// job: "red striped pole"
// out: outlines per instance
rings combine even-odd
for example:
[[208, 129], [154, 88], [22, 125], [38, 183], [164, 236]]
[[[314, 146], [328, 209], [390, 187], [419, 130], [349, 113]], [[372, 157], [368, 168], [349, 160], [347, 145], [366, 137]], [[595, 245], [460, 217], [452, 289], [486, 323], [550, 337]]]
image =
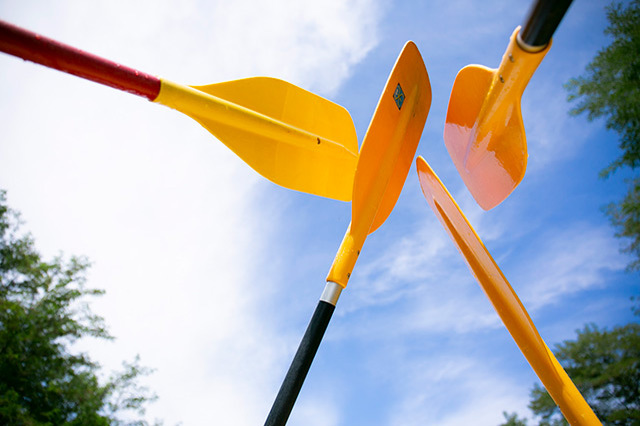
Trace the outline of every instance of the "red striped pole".
[[0, 20], [0, 51], [49, 67], [146, 98], [152, 101], [159, 95], [161, 83], [159, 78], [116, 63], [59, 42]]

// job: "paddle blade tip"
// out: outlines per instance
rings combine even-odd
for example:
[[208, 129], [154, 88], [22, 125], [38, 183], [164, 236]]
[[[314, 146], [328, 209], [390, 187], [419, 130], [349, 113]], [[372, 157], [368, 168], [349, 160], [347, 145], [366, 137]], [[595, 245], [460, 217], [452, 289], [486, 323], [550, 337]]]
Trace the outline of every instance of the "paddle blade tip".
[[512, 193], [522, 180], [526, 171], [527, 157], [527, 152], [514, 155], [507, 150], [502, 152], [492, 151], [487, 151], [473, 167], [469, 167], [464, 158], [456, 154], [454, 150], [447, 147], [453, 162], [468, 190], [479, 205], [485, 210], [490, 210], [504, 201]]
[[421, 189], [425, 197], [429, 203], [433, 198], [431, 182], [434, 178], [437, 179], [437, 178], [433, 170], [428, 163], [422, 156], [418, 156], [416, 160], [416, 169]]
[[505, 199], [509, 197], [522, 180], [522, 175], [514, 179], [504, 167], [492, 156], [487, 156], [474, 168], [470, 171], [466, 170], [462, 164], [455, 164], [467, 188], [479, 206], [485, 210], [490, 210], [502, 203]]

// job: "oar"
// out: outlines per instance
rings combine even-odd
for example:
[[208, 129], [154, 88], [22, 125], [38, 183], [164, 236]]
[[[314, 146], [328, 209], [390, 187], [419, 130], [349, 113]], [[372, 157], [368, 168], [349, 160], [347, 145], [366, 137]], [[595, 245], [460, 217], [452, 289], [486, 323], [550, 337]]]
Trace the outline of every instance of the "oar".
[[450, 97], [444, 132], [444, 138], [447, 149], [457, 169], [470, 192], [481, 207], [486, 210], [493, 208], [507, 198], [524, 177], [528, 154], [520, 103], [523, 92], [536, 69], [550, 48], [552, 36], [569, 6], [572, 0], [537, 0], [532, 7], [523, 28], [516, 28], [498, 69], [492, 69], [478, 65], [469, 65], [460, 70], [455, 80]]
[[417, 158], [417, 169], [421, 187], [428, 203], [461, 253], [511, 335], [527, 360], [567, 420], [572, 425], [600, 425], [600, 422], [539, 334], [526, 310], [511, 286], [450, 194], [422, 156]]
[[346, 286], [367, 235], [375, 231], [386, 219], [392, 210], [399, 196], [416, 150], [431, 105], [431, 88], [425, 65], [415, 44], [409, 41], [404, 47], [388, 79], [362, 144], [354, 181], [352, 205], [352, 219], [326, 279], [326, 286], [265, 423], [269, 426], [282, 425], [286, 423], [334, 310], [341, 292]]
[[0, 51], [146, 98], [173, 108], [189, 116], [198, 122], [260, 174], [275, 183], [291, 189], [345, 201], [350, 201], [358, 152], [357, 139], [352, 119], [347, 110], [336, 104], [284, 81], [271, 78], [259, 77], [202, 86], [184, 86], [129, 68], [4, 22], [0, 20]]

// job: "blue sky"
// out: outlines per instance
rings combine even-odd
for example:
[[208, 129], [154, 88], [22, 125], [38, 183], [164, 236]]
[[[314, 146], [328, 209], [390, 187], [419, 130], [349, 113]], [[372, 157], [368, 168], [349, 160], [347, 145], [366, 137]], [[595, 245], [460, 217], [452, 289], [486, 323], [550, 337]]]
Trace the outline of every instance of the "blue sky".
[[[261, 178], [192, 120], [166, 108], [114, 90], [0, 54], [0, 182], [45, 256], [83, 254], [93, 262], [88, 284], [108, 292], [91, 306], [107, 320], [115, 342], [80, 342], [78, 349], [87, 351], [109, 370], [140, 353], [143, 363], [158, 370], [145, 381], [161, 398], [148, 409], [147, 419], [162, 418], [166, 424], [262, 425], [324, 285], [325, 277], [350, 219], [350, 204], [285, 190]], [[135, 68], [184, 84], [204, 84], [257, 75], [282, 78], [344, 105], [351, 113], [361, 142], [386, 79], [405, 41], [415, 41], [425, 61], [433, 90], [432, 105], [418, 150], [444, 182], [521, 298], [545, 341], [552, 347], [589, 322], [608, 327], [634, 320], [628, 298], [637, 292], [637, 275], [623, 271], [630, 258], [619, 252], [620, 242], [600, 209], [625, 194], [624, 171], [602, 181], [597, 173], [619, 155], [615, 136], [601, 122], [569, 117], [563, 82], [580, 74], [598, 49], [606, 45], [604, 1], [575, 0], [556, 33], [553, 46], [524, 92], [522, 108], [530, 155], [526, 179], [503, 204], [486, 213], [475, 204], [447, 154], [442, 137], [448, 98], [457, 71], [469, 63], [497, 67], [513, 29], [524, 20], [530, 1], [300, 1], [62, 1], [54, 3], [0, 0], [0, 18]], [[413, 166], [395, 209], [382, 227], [368, 238], [290, 418], [290, 425], [498, 425], [504, 410], [527, 414], [528, 394], [536, 378], [422, 196]]]

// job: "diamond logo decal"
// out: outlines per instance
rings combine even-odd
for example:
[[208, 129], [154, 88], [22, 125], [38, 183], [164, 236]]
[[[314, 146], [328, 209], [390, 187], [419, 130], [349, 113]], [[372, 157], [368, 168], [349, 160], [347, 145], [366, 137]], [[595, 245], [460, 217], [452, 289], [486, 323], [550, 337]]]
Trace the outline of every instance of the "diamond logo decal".
[[405, 95], [399, 83], [398, 84], [393, 95], [396, 104], [399, 110], [402, 108], [403, 103], [405, 99]]

